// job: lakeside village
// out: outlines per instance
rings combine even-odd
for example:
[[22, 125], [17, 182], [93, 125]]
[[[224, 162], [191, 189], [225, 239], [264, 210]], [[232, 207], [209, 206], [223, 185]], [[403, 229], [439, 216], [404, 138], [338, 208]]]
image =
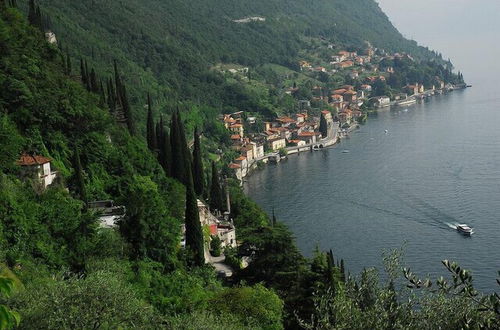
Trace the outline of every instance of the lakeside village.
[[[303, 74], [313, 77], [319, 73], [333, 76], [346, 75], [353, 85], [345, 85], [332, 89], [316, 85], [311, 88], [311, 99], [297, 99], [297, 106], [299, 112], [261, 121], [257, 114], [241, 111], [230, 114], [221, 115], [220, 119], [231, 135], [232, 149], [239, 155], [228, 165], [240, 181], [261, 164], [269, 162], [278, 162], [288, 155], [305, 151], [315, 151], [336, 144], [340, 138], [347, 137], [350, 132], [366, 121], [368, 114], [384, 108], [407, 106], [420, 102], [434, 95], [439, 95], [467, 87], [459, 73], [460, 83], [455, 85], [445, 82], [437, 76], [431, 80], [435, 83], [427, 88], [423, 83], [410, 84], [403, 87], [402, 92], [389, 95], [379, 95], [388, 90], [387, 81], [397, 71], [396, 67], [386, 65], [395, 61], [415, 62], [414, 58], [407, 54], [398, 54], [389, 55], [368, 45], [363, 55], [343, 50], [332, 56], [328, 66], [315, 66], [307, 61], [299, 61], [300, 70]], [[233, 69], [227, 72], [234, 75], [243, 75], [248, 72], [248, 68]], [[294, 96], [300, 89], [295, 85], [286, 89], [285, 94]], [[311, 107], [312, 104], [329, 109], [321, 110]], [[330, 44], [329, 49], [334, 48]]]
[[[239, 155], [228, 165], [240, 181], [261, 164], [269, 162], [277, 162], [291, 154], [319, 150], [335, 144], [366, 120], [368, 112], [392, 106], [404, 106], [413, 104], [428, 97], [467, 87], [463, 84], [452, 85], [436, 78], [438, 85], [426, 90], [422, 83], [404, 86], [405, 93], [388, 96], [373, 95], [373, 89], [378, 84], [385, 83], [387, 74], [394, 73], [394, 67], [387, 67], [384, 72], [377, 75], [367, 75], [363, 78], [360, 72], [378, 72], [379, 65], [369, 64], [373, 61], [380, 62], [386, 59], [403, 59], [414, 61], [410, 55], [399, 54], [379, 56], [372, 48], [368, 48], [365, 55], [360, 56], [355, 52], [342, 51], [332, 57], [329, 70], [323, 66], [315, 67], [305, 61], [299, 62], [302, 72], [336, 74], [341, 70], [353, 68], [349, 73], [350, 78], [357, 80], [356, 85], [344, 85], [337, 89], [330, 90], [324, 87], [314, 86], [311, 91], [311, 100], [298, 99], [299, 112], [263, 121], [254, 114], [241, 111], [230, 114], [221, 115], [220, 119], [231, 135], [232, 149]], [[240, 260], [233, 258], [229, 261], [221, 250], [227, 248], [232, 249], [237, 248], [236, 229], [231, 218], [231, 206], [229, 194], [226, 189], [226, 212], [214, 214], [203, 201], [198, 200], [198, 208], [200, 220], [204, 233], [204, 247], [205, 261], [213, 265], [221, 277], [231, 277], [234, 267], [245, 267], [251, 261], [251, 257], [244, 257]], [[23, 154], [16, 163], [21, 167], [21, 177], [31, 180], [34, 190], [40, 193], [59, 179], [59, 173], [53, 170], [50, 158], [38, 155]], [[98, 213], [100, 228], [116, 229], [126, 214], [125, 206], [115, 205], [113, 200], [88, 202], [88, 207]], [[320, 111], [310, 106], [318, 101], [330, 109]], [[248, 68], [230, 71], [231, 75], [248, 73]], [[293, 95], [299, 90], [295, 85], [284, 92], [289, 95]], [[57, 42], [54, 33], [47, 33], [46, 38], [51, 43]], [[181, 246], [185, 247], [185, 225], [182, 226]], [[218, 246], [212, 247], [215, 240]]]

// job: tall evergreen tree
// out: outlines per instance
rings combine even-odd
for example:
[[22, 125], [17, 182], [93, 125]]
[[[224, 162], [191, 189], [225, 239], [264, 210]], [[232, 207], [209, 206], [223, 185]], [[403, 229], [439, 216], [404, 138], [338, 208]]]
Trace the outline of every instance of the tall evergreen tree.
[[272, 210], [272, 226], [275, 227], [277, 223], [277, 220], [275, 214], [274, 207]]
[[30, 0], [29, 3], [28, 16], [28, 20], [31, 25], [35, 26], [36, 24], [36, 7], [35, 2], [34, 0]]
[[[188, 184], [188, 173], [191, 174], [191, 168], [189, 167], [191, 163], [185, 135], [183, 125], [178, 110], [172, 115], [171, 124], [170, 134], [171, 146], [171, 171], [172, 177], [176, 179], [182, 183], [187, 186]], [[190, 170], [186, 172], [188, 168]]]
[[160, 163], [164, 170], [166, 175], [170, 177], [171, 175], [172, 177], [172, 154], [170, 136], [168, 132], [165, 129], [163, 125], [161, 125], [162, 129], [162, 141], [160, 151]]
[[321, 113], [320, 122], [319, 131], [322, 135], [323, 138], [326, 138], [328, 135], [328, 125], [325, 116], [322, 114]]
[[84, 66], [85, 80], [85, 84], [88, 91], [92, 90], [91, 89], [90, 73], [88, 69], [88, 64], [86, 60], [84, 60]]
[[83, 173], [83, 169], [81, 163], [80, 155], [79, 150], [78, 148], [75, 149], [74, 162], [75, 178], [76, 188], [78, 196], [82, 201], [87, 202], [87, 201], [84, 178]]
[[221, 187], [219, 179], [219, 175], [216, 168], [215, 162], [212, 162], [212, 179], [211, 183], [210, 192], [209, 204], [212, 210], [222, 211], [223, 209], [223, 203], [221, 197]]
[[97, 76], [95, 72], [94, 68], [92, 68], [91, 71], [89, 78], [90, 80], [89, 87], [90, 85], [90, 90], [95, 93], [99, 92], [99, 86], [97, 82]]
[[203, 233], [200, 221], [196, 194], [195, 193], [190, 168], [186, 168], [186, 172], [188, 177], [188, 184], [186, 187], [186, 206], [185, 217], [186, 239], [186, 248], [190, 251], [193, 263], [196, 266], [203, 266], [205, 262], [204, 253], [204, 244]]
[[204, 186], [204, 172], [201, 151], [200, 134], [197, 127], [195, 129], [194, 136], [193, 159], [193, 174], [194, 186], [197, 196], [201, 196], [203, 194]]
[[157, 138], [155, 130], [155, 126], [153, 116], [151, 104], [151, 98], [149, 92], [147, 95], [148, 108], [147, 123], [147, 144], [149, 149], [153, 152], [157, 149]]
[[160, 121], [156, 122], [155, 133], [154, 139], [155, 138], [156, 149], [157, 151], [160, 150], [163, 142], [163, 133], [164, 135], [163, 120], [162, 115], [160, 115]]
[[86, 80], [87, 74], [85, 70], [85, 67], [83, 59], [80, 59], [80, 72], [82, 83], [85, 85], [87, 85], [87, 81]]
[[344, 264], [344, 260], [342, 259], [341, 258], [340, 265], [340, 271], [341, 279], [344, 283], [346, 281], [345, 268]]
[[121, 92], [120, 97], [124, 115], [126, 120], [127, 127], [130, 134], [133, 135], [135, 134], [135, 125], [133, 120], [127, 93], [126, 88], [123, 84], [121, 87]]

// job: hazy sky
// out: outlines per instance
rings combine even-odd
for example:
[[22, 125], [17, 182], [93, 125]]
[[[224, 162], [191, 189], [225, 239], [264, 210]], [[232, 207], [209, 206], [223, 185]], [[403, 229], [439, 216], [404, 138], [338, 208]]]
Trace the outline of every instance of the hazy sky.
[[[449, 57], [458, 69], [463, 71], [467, 80], [472, 82], [484, 79], [496, 82], [500, 81], [500, 34], [500, 0], [376, 0], [395, 26], [407, 37], [413, 39], [422, 44], [443, 53], [443, 57]], [[495, 75], [491, 75], [491, 70], [495, 71]], [[488, 77], [484, 77], [489, 73]]]

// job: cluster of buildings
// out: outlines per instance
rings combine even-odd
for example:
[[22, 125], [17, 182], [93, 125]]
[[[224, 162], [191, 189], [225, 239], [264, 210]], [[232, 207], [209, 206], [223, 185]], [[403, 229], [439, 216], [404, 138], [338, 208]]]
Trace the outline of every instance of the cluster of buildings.
[[[263, 122], [260, 127], [255, 128], [253, 133], [245, 133], [245, 124], [252, 125], [260, 125], [255, 122], [255, 117], [245, 118], [243, 110], [232, 114], [223, 115], [222, 120], [225, 126], [231, 133], [232, 149], [238, 152], [239, 156], [228, 166], [235, 171], [236, 175], [240, 180], [247, 175], [248, 171], [259, 161], [267, 162], [270, 157], [278, 157], [285, 149], [287, 153], [292, 149], [300, 151], [305, 150], [309, 150], [310, 147], [324, 138], [318, 130], [320, 125], [320, 119], [311, 117], [307, 112], [297, 113], [293, 115], [279, 117], [271, 121]], [[321, 112], [330, 127], [334, 121], [331, 111], [325, 110]]]

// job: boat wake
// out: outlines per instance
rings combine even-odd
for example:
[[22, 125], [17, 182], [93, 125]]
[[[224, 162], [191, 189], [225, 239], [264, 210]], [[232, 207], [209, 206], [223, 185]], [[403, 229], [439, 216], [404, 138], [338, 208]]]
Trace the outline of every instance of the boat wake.
[[454, 224], [446, 222], [445, 223], [448, 227], [456, 230], [457, 228], [458, 223]]

